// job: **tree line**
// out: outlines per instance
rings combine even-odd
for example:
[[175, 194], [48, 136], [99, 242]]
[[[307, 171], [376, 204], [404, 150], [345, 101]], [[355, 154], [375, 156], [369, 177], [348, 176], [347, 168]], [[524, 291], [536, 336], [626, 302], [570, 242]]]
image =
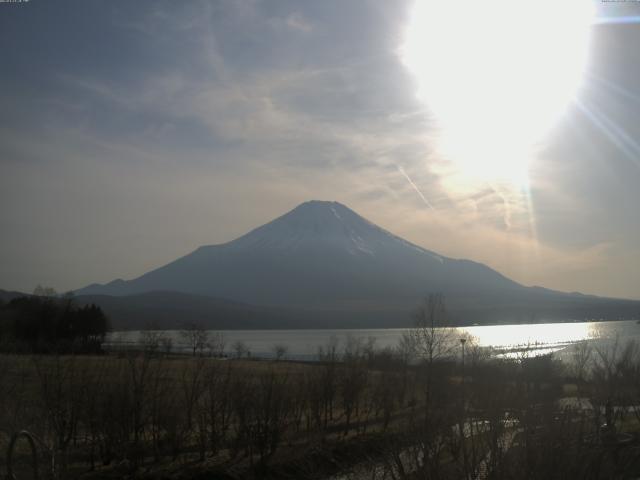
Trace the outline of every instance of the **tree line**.
[[26, 353], [93, 353], [100, 352], [102, 343], [109, 328], [109, 320], [99, 306], [92, 304], [80, 306], [75, 303], [72, 295], [58, 296], [51, 291], [37, 287], [34, 295], [15, 298], [4, 304], [0, 304], [0, 350], [5, 352]]

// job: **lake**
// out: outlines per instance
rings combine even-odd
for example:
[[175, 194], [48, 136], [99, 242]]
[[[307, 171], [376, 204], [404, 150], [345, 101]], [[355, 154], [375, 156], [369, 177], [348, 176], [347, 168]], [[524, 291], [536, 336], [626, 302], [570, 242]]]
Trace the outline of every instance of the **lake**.
[[[577, 342], [587, 340], [597, 345], [602, 345], [616, 340], [625, 341], [629, 339], [640, 340], [640, 324], [634, 321], [556, 323], [478, 326], [464, 327], [450, 330], [453, 338], [469, 335], [480, 347], [492, 347], [496, 355], [505, 356], [516, 356], [525, 348], [530, 356], [553, 352], [561, 358], [568, 353], [567, 347]], [[226, 346], [225, 351], [231, 355], [233, 343], [240, 341], [244, 343], [252, 357], [272, 358], [275, 344], [286, 346], [288, 359], [313, 360], [317, 357], [318, 347], [325, 347], [332, 341], [337, 341], [339, 352], [350, 337], [365, 339], [374, 338], [376, 348], [395, 347], [407, 329], [389, 329], [258, 330], [230, 330], [220, 331], [223, 335]], [[141, 332], [137, 331], [111, 332], [107, 337], [106, 348], [114, 350], [134, 347], [140, 344]], [[172, 339], [174, 351], [183, 351], [187, 349], [178, 330], [163, 332]]]

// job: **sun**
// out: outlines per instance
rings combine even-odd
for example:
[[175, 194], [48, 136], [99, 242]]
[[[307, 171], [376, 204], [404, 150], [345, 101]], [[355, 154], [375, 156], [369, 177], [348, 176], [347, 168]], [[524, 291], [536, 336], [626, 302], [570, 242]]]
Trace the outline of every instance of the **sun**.
[[528, 167], [534, 148], [558, 119], [580, 86], [587, 59], [589, 34], [595, 10], [592, 0], [493, 0], [485, 2], [476, 0], [417, 0], [412, 10], [401, 50], [402, 61], [417, 79], [419, 97], [435, 115], [440, 129], [438, 147], [441, 154], [455, 164], [462, 173], [481, 180], [510, 182], [517, 186], [526, 180]]

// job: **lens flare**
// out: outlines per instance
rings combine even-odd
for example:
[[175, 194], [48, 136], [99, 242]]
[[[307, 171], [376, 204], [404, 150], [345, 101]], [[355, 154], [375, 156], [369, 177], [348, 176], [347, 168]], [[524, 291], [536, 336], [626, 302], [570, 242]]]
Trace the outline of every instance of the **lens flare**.
[[466, 1], [418, 0], [414, 5], [401, 50], [401, 59], [417, 80], [419, 97], [435, 115], [441, 130], [438, 148], [441, 155], [454, 163], [463, 174], [485, 181], [507, 181], [517, 186], [526, 183], [528, 166], [537, 144], [562, 113], [580, 85], [587, 58], [589, 34], [594, 16], [594, 4], [589, 0], [521, 0], [494, 0], [490, 2]]

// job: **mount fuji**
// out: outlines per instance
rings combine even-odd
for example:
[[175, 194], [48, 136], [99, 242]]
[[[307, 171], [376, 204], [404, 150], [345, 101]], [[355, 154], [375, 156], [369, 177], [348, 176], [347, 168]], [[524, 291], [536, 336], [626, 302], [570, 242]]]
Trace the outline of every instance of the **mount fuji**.
[[409, 313], [425, 295], [431, 292], [443, 293], [454, 321], [461, 323], [544, 320], [628, 315], [639, 311], [640, 303], [558, 292], [536, 287], [524, 287], [485, 265], [471, 261], [448, 258], [413, 244], [375, 225], [340, 203], [324, 201], [310, 201], [300, 205], [284, 215], [228, 243], [201, 247], [189, 254], [132, 280], [116, 280], [105, 285], [94, 284], [74, 292], [80, 296], [132, 297], [153, 292], [170, 292], [219, 299], [272, 309], [286, 309], [297, 312], [294, 316], [314, 318], [329, 316], [339, 322], [343, 319], [357, 320], [358, 325], [399, 325], [408, 323]]

